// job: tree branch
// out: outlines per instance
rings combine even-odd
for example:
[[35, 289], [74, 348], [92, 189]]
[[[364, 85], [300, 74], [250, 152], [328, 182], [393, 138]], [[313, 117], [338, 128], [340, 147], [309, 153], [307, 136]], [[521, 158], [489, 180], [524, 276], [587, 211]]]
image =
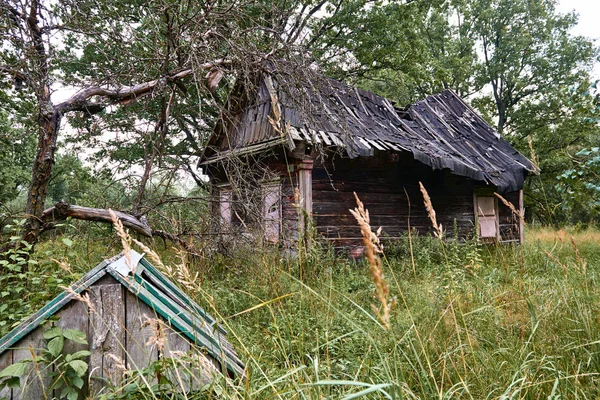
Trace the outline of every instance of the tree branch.
[[[115, 89], [105, 88], [97, 86], [85, 88], [77, 93], [67, 100], [55, 106], [55, 108], [58, 112], [63, 113], [70, 111], [88, 111], [91, 109], [103, 108], [112, 104], [123, 104], [150, 93], [157, 87], [165, 83], [171, 83], [193, 74], [194, 69], [188, 68], [176, 73], [150, 81], [137, 84], [132, 86]], [[202, 64], [196, 69], [206, 70], [214, 68], [218, 66], [230, 65], [232, 61], [225, 59], [221, 59]], [[87, 100], [95, 96], [103, 97], [110, 101], [106, 103], [91, 103]]]
[[[43, 212], [41, 218], [43, 222], [49, 224], [69, 217], [81, 220], [103, 222], [112, 224], [112, 219], [108, 209], [100, 209], [78, 206], [69, 204], [63, 201], [56, 204]], [[118, 211], [114, 211], [115, 215], [121, 220], [124, 226], [135, 232], [147, 237], [152, 237], [152, 231], [145, 218], [138, 218], [132, 215]]]

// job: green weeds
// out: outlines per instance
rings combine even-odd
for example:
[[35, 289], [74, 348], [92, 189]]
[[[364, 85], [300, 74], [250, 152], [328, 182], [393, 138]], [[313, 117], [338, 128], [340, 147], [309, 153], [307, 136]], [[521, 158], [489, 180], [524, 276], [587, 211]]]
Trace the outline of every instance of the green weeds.
[[[535, 230], [529, 233], [524, 246], [478, 245], [474, 240], [463, 243], [413, 235], [384, 248], [383, 272], [389, 283], [390, 296], [397, 297], [397, 306], [390, 311], [390, 329], [385, 329], [371, 309], [375, 291], [367, 263], [348, 260], [316, 244], [301, 258], [283, 257], [277, 249], [242, 251], [234, 256], [190, 259], [184, 264], [169, 251], [160, 255], [173, 274], [197, 279], [179, 279], [184, 289], [220, 321], [229, 332], [228, 337], [248, 367], [247, 378], [235, 381], [221, 380], [186, 398], [206, 398], [212, 394], [231, 399], [346, 398], [437, 399], [452, 398], [481, 399], [595, 398], [599, 396], [600, 364], [600, 246], [594, 240], [596, 233], [573, 233], [574, 241], [565, 233]], [[117, 398], [175, 398], [176, 385], [159, 387], [154, 393], [151, 385], [138, 390], [128, 381], [108, 395]], [[37, 252], [41, 272], [46, 258], [56, 257], [41, 245]], [[105, 256], [118, 252], [113, 243], [105, 241]], [[75, 239], [68, 252], [84, 248]], [[97, 259], [88, 265], [78, 264], [78, 271], [91, 268]], [[92, 253], [102, 253], [100, 240]], [[74, 258], [83, 260], [85, 255], [77, 253]], [[32, 275], [22, 281], [31, 284]], [[54, 253], [66, 251], [56, 246]], [[165, 397], [172, 386], [172, 397]]]

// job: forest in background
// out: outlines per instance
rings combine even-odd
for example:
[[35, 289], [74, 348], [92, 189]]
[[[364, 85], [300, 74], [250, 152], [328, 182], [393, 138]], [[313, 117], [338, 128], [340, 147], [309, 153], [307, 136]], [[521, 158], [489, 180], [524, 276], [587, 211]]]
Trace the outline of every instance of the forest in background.
[[[555, 1], [448, 0], [376, 2], [357, 0], [291, 2], [259, 1], [181, 3], [168, 1], [135, 2], [62, 1], [57, 3], [2, 0], [0, 21], [0, 226], [25, 217], [20, 237], [32, 245], [67, 216], [43, 211], [62, 200], [70, 205], [119, 210], [130, 215], [135, 225], [147, 225], [163, 238], [193, 234], [195, 228], [184, 212], [174, 216], [171, 209], [205, 208], [207, 187], [196, 164], [219, 115], [227, 108], [228, 95], [234, 84], [242, 82], [251, 90], [253, 78], [269, 61], [288, 71], [289, 85], [296, 85], [319, 74], [333, 77], [392, 99], [401, 107], [449, 87], [469, 101], [510, 143], [538, 164], [542, 173], [529, 179], [525, 189], [526, 219], [539, 225], [587, 225], [597, 220], [600, 203], [598, 124], [599, 102], [593, 68], [599, 53], [593, 39], [571, 35], [578, 15], [557, 13]], [[172, 218], [180, 218], [183, 226], [171, 233]]]

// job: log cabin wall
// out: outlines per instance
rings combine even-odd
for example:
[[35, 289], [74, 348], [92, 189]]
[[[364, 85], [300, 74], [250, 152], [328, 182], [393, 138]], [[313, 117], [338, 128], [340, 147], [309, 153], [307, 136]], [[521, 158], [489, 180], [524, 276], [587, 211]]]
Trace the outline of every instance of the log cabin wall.
[[[383, 237], [391, 239], [399, 238], [410, 227], [422, 234], [432, 233], [433, 228], [425, 207], [418, 183], [422, 182], [429, 193], [438, 222], [442, 225], [447, 237], [463, 239], [475, 235], [475, 219], [473, 193], [484, 187], [493, 194], [496, 189], [473, 180], [452, 174], [445, 170], [434, 170], [413, 159], [409, 154], [379, 152], [373, 157], [362, 157], [354, 159], [335, 157], [316, 164], [313, 173], [313, 217], [318, 233], [324, 236], [337, 248], [361, 245], [361, 234], [358, 225], [347, 209], [356, 207], [353, 191], [357, 194], [370, 213], [373, 230], [383, 227]], [[499, 220], [500, 242], [519, 241], [520, 231], [518, 218], [510, 209], [499, 202]], [[519, 192], [510, 192], [504, 197], [519, 210]]]
[[361, 157], [353, 159], [334, 157], [315, 165], [313, 172], [313, 217], [318, 232], [325, 237], [336, 247], [347, 247], [361, 244], [361, 234], [357, 223], [348, 210], [357, 206], [352, 192], [356, 193], [369, 211], [373, 231], [382, 226], [384, 237], [391, 239], [398, 238], [408, 229], [409, 224], [421, 234], [432, 233], [432, 225], [425, 208], [418, 183], [421, 181], [430, 195], [438, 220], [448, 236], [462, 238], [472, 235], [475, 222], [473, 203], [473, 190], [478, 185], [475, 181], [440, 170], [435, 171], [404, 153], [377, 152], [374, 157]]
[[[353, 195], [355, 191], [370, 213], [372, 228], [375, 232], [381, 225], [384, 239], [399, 239], [409, 226], [420, 234], [431, 234], [433, 230], [419, 187], [419, 182], [423, 183], [430, 196], [438, 221], [442, 226], [448, 238], [466, 239], [475, 236], [475, 220], [474, 193], [485, 193], [492, 196], [497, 189], [475, 180], [453, 174], [446, 170], [434, 170], [413, 158], [411, 154], [404, 152], [378, 152], [373, 157], [359, 157], [352, 159], [331, 153], [324, 157], [317, 157], [312, 153], [312, 219], [318, 235], [322, 236], [336, 248], [349, 248], [362, 245], [362, 237], [358, 224], [348, 210], [357, 206]], [[307, 162], [280, 151], [262, 159], [256, 170], [267, 171], [281, 183], [281, 246], [288, 249], [296, 247], [304, 227], [304, 219], [296, 197], [296, 188], [300, 188], [300, 172], [306, 168]], [[520, 237], [519, 218], [499, 200], [497, 213], [499, 237], [500, 242], [518, 241]], [[519, 191], [509, 193], [503, 196], [519, 210]], [[225, 173], [212, 173], [219, 184], [227, 184]], [[250, 179], [258, 180], [266, 173], [262, 172]], [[250, 199], [234, 199], [239, 202], [248, 202]]]

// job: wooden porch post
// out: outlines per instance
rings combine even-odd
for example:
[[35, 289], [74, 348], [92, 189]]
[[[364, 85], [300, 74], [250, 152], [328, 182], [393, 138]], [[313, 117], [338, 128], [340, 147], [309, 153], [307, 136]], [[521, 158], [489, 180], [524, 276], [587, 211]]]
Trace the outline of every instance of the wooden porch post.
[[524, 244], [524, 206], [523, 189], [519, 190], [519, 204], [518, 204], [521, 217], [520, 219], [519, 217], [519, 240], [521, 245]]

